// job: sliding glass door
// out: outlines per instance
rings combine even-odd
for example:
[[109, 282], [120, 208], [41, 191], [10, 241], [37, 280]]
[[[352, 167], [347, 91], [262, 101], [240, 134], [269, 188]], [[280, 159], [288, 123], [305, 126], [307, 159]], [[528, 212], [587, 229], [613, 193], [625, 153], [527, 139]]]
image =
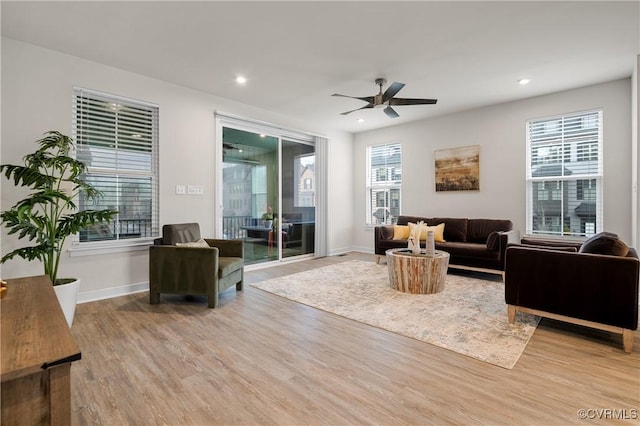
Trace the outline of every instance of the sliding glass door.
[[243, 240], [245, 261], [247, 265], [279, 260], [314, 252], [315, 230], [315, 150], [312, 142], [294, 140], [230, 126], [222, 126], [222, 236], [226, 238]]
[[282, 257], [288, 257], [305, 254], [314, 253], [315, 231], [315, 188], [316, 184], [315, 173], [315, 150], [313, 145], [291, 140], [282, 139], [282, 177], [281, 181], [282, 205], [282, 224], [281, 229]]

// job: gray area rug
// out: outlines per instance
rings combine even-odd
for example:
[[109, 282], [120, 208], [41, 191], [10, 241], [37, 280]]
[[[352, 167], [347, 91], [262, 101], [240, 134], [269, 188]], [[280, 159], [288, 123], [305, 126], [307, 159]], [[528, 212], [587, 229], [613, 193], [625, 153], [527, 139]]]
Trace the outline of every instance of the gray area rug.
[[444, 292], [430, 295], [412, 295], [399, 292], [389, 287], [387, 266], [358, 260], [353, 260], [329, 266], [251, 284], [254, 287], [300, 303], [431, 344], [507, 369], [513, 368], [534, 332], [539, 321], [538, 317], [517, 312], [515, 324], [508, 324], [503, 283], [456, 275], [447, 275]]

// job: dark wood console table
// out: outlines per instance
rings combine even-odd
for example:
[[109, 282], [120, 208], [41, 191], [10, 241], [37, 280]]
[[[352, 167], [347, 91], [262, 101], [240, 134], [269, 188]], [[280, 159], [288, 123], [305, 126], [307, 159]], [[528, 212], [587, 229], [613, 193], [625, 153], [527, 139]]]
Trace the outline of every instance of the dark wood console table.
[[69, 425], [71, 421], [70, 391], [71, 387], [70, 376], [71, 362], [81, 359], [81, 353], [71, 334], [48, 277], [43, 276], [7, 280], [7, 293], [0, 303], [1, 351], [1, 422], [3, 426], [18, 425], [52, 424]]

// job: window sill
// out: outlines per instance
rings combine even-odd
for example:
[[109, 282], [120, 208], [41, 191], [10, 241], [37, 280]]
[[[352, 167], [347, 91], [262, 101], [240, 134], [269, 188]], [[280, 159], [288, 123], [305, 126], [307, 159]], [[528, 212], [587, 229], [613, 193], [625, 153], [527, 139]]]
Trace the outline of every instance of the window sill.
[[582, 243], [588, 239], [588, 237], [568, 236], [561, 236], [550, 234], [547, 235], [543, 234], [524, 234], [521, 238], [523, 239], [538, 240], [559, 242], [576, 243]]
[[81, 243], [77, 242], [70, 248], [68, 250], [70, 257], [77, 257], [115, 253], [127, 252], [145, 250], [153, 244], [154, 237], [149, 239], [141, 239], [133, 241], [106, 242], [92, 243]]

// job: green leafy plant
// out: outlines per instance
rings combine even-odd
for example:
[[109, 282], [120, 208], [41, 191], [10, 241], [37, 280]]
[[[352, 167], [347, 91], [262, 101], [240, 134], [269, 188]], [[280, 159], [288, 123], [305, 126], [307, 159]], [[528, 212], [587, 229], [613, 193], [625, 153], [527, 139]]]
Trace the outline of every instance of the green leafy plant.
[[273, 220], [274, 218], [274, 216], [273, 211], [271, 206], [270, 205], [267, 209], [267, 212], [264, 213], [261, 218], [263, 219], [261, 220]]
[[40, 148], [23, 158], [24, 165], [0, 164], [0, 172], [17, 186], [25, 187], [31, 190], [29, 196], [19, 201], [10, 209], [0, 213], [0, 217], [9, 234], [18, 234], [19, 239], [28, 238], [34, 245], [16, 249], [4, 255], [0, 260], [3, 263], [17, 256], [30, 261], [39, 260], [43, 262], [45, 275], [49, 276], [54, 285], [63, 283], [57, 276], [63, 245], [67, 237], [89, 226], [104, 222], [109, 222], [118, 212], [114, 210], [91, 210], [77, 211], [75, 201], [81, 192], [88, 201], [102, 196], [101, 192], [81, 179], [81, 175], [86, 171], [86, 165], [70, 156], [75, 148], [73, 140], [57, 131], [45, 132], [45, 137], [36, 142]]

